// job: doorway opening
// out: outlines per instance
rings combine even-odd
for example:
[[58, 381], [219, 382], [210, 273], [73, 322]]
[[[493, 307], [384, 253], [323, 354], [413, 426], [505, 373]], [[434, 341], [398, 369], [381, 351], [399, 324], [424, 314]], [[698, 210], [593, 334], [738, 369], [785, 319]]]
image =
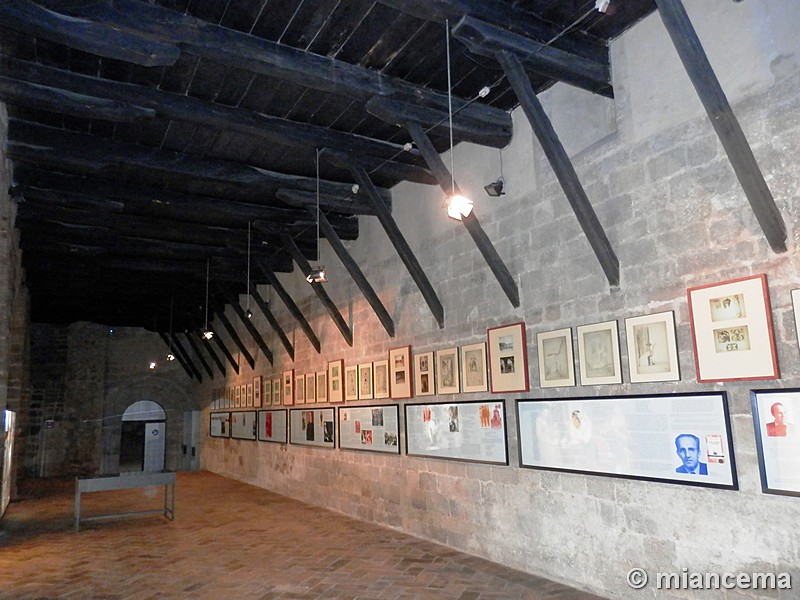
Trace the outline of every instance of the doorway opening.
[[122, 418], [122, 424], [119, 467], [119, 472], [154, 472], [163, 471], [165, 462], [166, 442], [166, 414], [162, 407], [156, 402], [145, 400], [133, 403], [126, 410]]

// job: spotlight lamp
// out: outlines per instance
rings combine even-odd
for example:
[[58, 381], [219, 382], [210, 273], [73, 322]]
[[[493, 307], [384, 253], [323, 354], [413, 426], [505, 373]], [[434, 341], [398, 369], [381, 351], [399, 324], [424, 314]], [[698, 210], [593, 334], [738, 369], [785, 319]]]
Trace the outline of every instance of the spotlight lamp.
[[203, 330], [202, 337], [207, 340], [211, 340], [214, 336], [214, 332], [208, 329], [204, 331]]
[[167, 361], [171, 362], [175, 360], [176, 356], [171, 352], [167, 354]]
[[149, 364], [149, 369], [151, 370], [155, 370], [157, 363], [153, 361], [152, 360]]
[[502, 177], [499, 177], [496, 181], [484, 186], [484, 189], [490, 197], [497, 197], [505, 195], [504, 189], [504, 181]]
[[471, 214], [473, 207], [473, 201], [465, 196], [458, 194], [448, 197], [446, 204], [448, 217], [455, 220], [460, 221]]
[[324, 266], [319, 266], [312, 269], [306, 277], [306, 281], [309, 283], [324, 283], [328, 281], [326, 271]]

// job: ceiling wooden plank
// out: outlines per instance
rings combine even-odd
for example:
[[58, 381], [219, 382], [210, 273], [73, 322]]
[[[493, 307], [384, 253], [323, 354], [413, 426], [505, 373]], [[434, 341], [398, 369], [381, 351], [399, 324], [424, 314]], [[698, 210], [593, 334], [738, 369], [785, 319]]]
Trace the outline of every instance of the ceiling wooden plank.
[[555, 80], [560, 80], [570, 84], [607, 97], [613, 97], [610, 63], [581, 57], [508, 31], [471, 17], [463, 17], [452, 29], [453, 36], [467, 46], [471, 52], [484, 56], [492, 56], [501, 51], [514, 55], [525, 68], [533, 70]]
[[55, 11], [46, 9], [30, 0], [3, 0], [0, 4], [0, 14], [3, 26], [34, 35], [61, 44], [95, 54], [149, 67], [174, 64], [180, 55], [180, 50], [174, 44], [157, 42], [138, 35], [116, 30], [85, 20], [77, 20]]
[[754, 156], [751, 148], [731, 107], [702, 46], [701, 42], [680, 0], [656, 0], [658, 11], [682, 62], [714, 128], [769, 244], [775, 253], [787, 252], [787, 232], [785, 223]]
[[496, 56], [519, 100], [525, 114], [569, 202], [571, 207], [611, 286], [618, 286], [620, 282], [619, 261], [592, 206], [573, 166], [551, 123], [516, 56], [506, 52], [499, 52]]
[[[56, 10], [66, 10], [70, 15], [83, 17], [123, 31], [133, 31], [147, 37], [179, 44], [182, 49], [194, 55], [234, 67], [279, 78], [319, 90], [358, 98], [365, 102], [374, 95], [395, 95], [408, 102], [414, 102], [442, 110], [449, 105], [447, 95], [409, 84], [405, 81], [391, 78], [376, 71], [337, 60], [308, 53], [280, 44], [208, 23], [197, 19], [134, 0], [99, 0], [90, 4], [64, 6], [56, 0], [44, 0]], [[470, 117], [497, 128], [496, 147], [503, 147], [509, 143], [512, 131], [510, 115], [499, 109], [457, 98], [453, 102], [457, 119]]]

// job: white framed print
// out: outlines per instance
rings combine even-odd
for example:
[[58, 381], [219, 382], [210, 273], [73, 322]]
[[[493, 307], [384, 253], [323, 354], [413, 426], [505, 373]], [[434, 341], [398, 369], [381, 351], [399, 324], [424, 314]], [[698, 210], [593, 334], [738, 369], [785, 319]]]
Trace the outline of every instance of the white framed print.
[[616, 320], [588, 325], [578, 326], [577, 330], [581, 385], [593, 385], [616, 384], [622, 383], [618, 327]]
[[634, 317], [625, 319], [626, 336], [631, 383], [670, 381], [680, 381], [680, 374], [675, 329], [674, 311], [658, 313]]
[[537, 338], [539, 377], [541, 388], [569, 387], [576, 385], [574, 363], [572, 332], [571, 328], [564, 328], [556, 330], [538, 333]]

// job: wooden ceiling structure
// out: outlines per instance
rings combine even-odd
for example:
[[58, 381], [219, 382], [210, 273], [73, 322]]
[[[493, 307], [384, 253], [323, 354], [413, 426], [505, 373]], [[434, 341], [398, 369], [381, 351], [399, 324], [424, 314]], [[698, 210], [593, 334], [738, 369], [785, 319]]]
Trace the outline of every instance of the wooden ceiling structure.
[[[522, 104], [611, 286], [619, 283], [619, 264], [560, 144], [535, 96], [559, 80], [608, 97], [613, 96], [607, 42], [656, 9], [681, 38], [692, 26], [666, 20], [670, 10], [684, 15], [680, 0], [385, 0], [5, 0], [0, 3], [0, 98], [9, 109], [8, 155], [13, 163], [12, 197], [18, 202], [18, 222], [33, 323], [69, 323], [82, 320], [114, 326], [138, 326], [160, 332], [167, 343], [178, 342], [175, 332], [197, 333], [210, 318], [226, 330], [251, 364], [253, 360], [223, 311], [229, 303], [270, 361], [273, 355], [238, 304], [238, 295], [249, 292], [293, 358], [293, 347], [254, 285], [271, 284], [318, 352], [319, 340], [275, 274], [298, 268], [307, 275], [316, 259], [318, 227], [392, 337], [395, 328], [385, 308], [342, 242], [358, 238], [358, 216], [378, 217], [440, 326], [444, 326], [442, 304], [391, 216], [391, 187], [404, 180], [451, 189], [450, 174], [438, 155], [450, 146], [448, 90], [452, 92], [453, 138], [497, 148], [507, 146], [513, 133], [509, 110]], [[474, 214], [462, 221], [512, 305], [520, 305], [514, 280]], [[347, 342], [352, 344], [352, 332], [321, 284], [312, 285]], [[220, 370], [230, 352], [217, 337]], [[200, 337], [186, 334], [185, 341], [194, 349]]]

